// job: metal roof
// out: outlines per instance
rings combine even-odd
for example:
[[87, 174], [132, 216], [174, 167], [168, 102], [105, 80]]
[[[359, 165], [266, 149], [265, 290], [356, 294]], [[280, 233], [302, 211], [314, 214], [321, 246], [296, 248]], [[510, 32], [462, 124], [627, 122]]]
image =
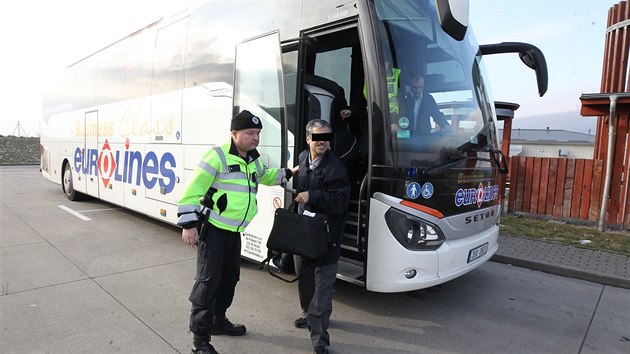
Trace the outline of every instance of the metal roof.
[[[564, 130], [548, 129], [527, 129], [518, 128], [512, 129], [511, 136], [511, 144], [518, 143], [544, 143], [557, 144], [590, 145], [594, 145], [595, 139], [595, 135], [592, 135]], [[501, 128], [500, 131], [499, 136], [503, 136], [503, 131]]]

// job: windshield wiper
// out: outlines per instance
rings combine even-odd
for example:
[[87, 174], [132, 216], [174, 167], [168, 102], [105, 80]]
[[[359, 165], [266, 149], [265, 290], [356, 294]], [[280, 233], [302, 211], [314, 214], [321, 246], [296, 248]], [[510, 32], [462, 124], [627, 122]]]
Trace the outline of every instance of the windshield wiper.
[[[500, 149], [488, 148], [489, 152], [490, 152], [493, 159], [497, 165], [498, 169], [501, 174], [507, 174], [509, 170], [508, 167], [507, 163], [507, 159], [506, 157]], [[499, 157], [496, 157], [498, 153]]]
[[483, 148], [470, 148], [466, 151], [477, 152], [489, 152], [492, 159], [496, 164], [500, 174], [507, 174], [508, 172], [507, 158], [500, 149], [497, 149], [487, 146]]
[[434, 173], [443, 171], [445, 169], [459, 163], [464, 160], [477, 160], [490, 161], [489, 159], [475, 156], [465, 156], [456, 159], [452, 161], [449, 161], [439, 165], [429, 168], [425, 169], [420, 172], [420, 174], [425, 176], [429, 176]]
[[421, 175], [429, 176], [437, 172], [440, 172], [447, 168], [459, 163], [464, 160], [469, 160], [492, 161], [495, 163], [498, 169], [499, 173], [503, 174], [507, 174], [508, 171], [507, 160], [505, 156], [501, 150], [496, 149], [488, 147], [478, 149], [470, 149], [466, 151], [473, 152], [490, 152], [490, 159], [484, 157], [474, 156], [463, 156], [436, 166], [422, 170]]

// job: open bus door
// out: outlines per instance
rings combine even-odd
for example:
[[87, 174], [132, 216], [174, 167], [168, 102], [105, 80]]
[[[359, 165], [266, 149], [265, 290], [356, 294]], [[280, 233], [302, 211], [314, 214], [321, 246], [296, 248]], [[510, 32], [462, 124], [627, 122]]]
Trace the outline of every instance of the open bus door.
[[[331, 123], [334, 135], [331, 145], [332, 152], [345, 164], [348, 171], [352, 189], [344, 231], [342, 238], [342, 252], [336, 277], [363, 287], [365, 256], [359, 241], [359, 234], [365, 235], [365, 207], [360, 208], [359, 189], [367, 172], [368, 158], [368, 119], [363, 94], [364, 80], [363, 55], [360, 44], [357, 19], [350, 19], [346, 21], [301, 31], [299, 39], [283, 42], [283, 58], [286, 77], [288, 123], [297, 137], [295, 154], [307, 148], [304, 128], [309, 120], [322, 119]], [[339, 111], [349, 109], [353, 112], [350, 118], [342, 119]]]
[[[234, 70], [233, 109], [233, 115], [243, 110], [247, 110], [261, 119], [263, 127], [260, 136], [260, 143], [258, 149], [260, 156], [260, 161], [266, 166], [274, 168], [287, 167], [287, 161], [290, 157], [288, 151], [293, 145], [293, 137], [287, 133], [286, 124], [282, 61], [281, 56], [279, 33], [275, 31], [249, 39], [237, 45]], [[273, 223], [275, 208], [284, 207], [285, 192], [281, 186], [268, 187], [259, 185], [257, 194], [258, 214], [252, 221], [244, 232], [241, 254], [245, 257], [258, 261], [265, 259], [267, 252], [265, 245]]]

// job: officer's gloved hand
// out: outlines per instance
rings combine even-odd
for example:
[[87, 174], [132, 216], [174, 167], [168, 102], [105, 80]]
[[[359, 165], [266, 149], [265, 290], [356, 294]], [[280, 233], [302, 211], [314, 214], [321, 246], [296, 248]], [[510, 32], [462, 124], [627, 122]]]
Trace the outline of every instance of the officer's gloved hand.
[[182, 241], [183, 241], [188, 245], [192, 247], [193, 247], [197, 244], [198, 240], [198, 234], [197, 229], [193, 227], [193, 228], [186, 229], [182, 229]]

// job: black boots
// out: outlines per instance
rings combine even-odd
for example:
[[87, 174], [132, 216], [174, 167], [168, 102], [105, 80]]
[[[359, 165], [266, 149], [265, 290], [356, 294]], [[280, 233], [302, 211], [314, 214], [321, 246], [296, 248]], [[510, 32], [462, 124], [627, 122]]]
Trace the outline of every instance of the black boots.
[[209, 336], [195, 333], [193, 339], [193, 347], [191, 351], [192, 354], [219, 354], [215, 349], [210, 343]]
[[314, 354], [328, 354], [329, 352], [328, 348], [325, 346], [318, 346], [314, 348]]
[[302, 312], [304, 313], [294, 321], [294, 326], [298, 328], [306, 328], [307, 326], [307, 314], [306, 312]]
[[213, 315], [213, 323], [211, 331], [211, 335], [217, 335], [226, 334], [232, 336], [240, 336], [246, 334], [246, 327], [241, 324], [234, 324], [229, 321], [224, 315]]
[[245, 325], [231, 323], [224, 315], [214, 315], [210, 334], [193, 333], [193, 346], [191, 352], [193, 354], [219, 354], [210, 343], [210, 335], [226, 334], [232, 336], [240, 336], [245, 334], [246, 330]]

